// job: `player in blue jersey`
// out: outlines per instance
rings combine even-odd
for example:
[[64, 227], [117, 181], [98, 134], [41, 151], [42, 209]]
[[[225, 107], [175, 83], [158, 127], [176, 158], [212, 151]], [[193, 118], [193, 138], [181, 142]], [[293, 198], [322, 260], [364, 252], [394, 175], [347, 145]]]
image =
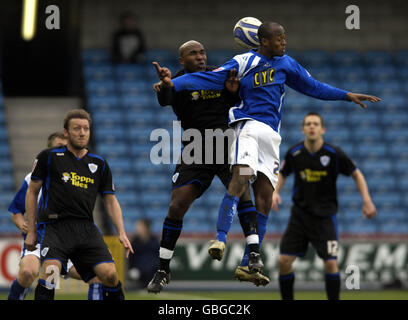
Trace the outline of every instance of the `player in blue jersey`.
[[[232, 166], [232, 179], [220, 207], [219, 215], [225, 223], [231, 224], [235, 214], [239, 197], [243, 194], [248, 186], [248, 181], [253, 182], [255, 198], [261, 193], [267, 193], [267, 200], [263, 206], [255, 208], [267, 218], [272, 204], [272, 195], [278, 179], [279, 167], [279, 155], [281, 116], [285, 92], [285, 84], [297, 91], [309, 96], [324, 100], [337, 100], [352, 101], [366, 109], [364, 101], [377, 102], [381, 99], [374, 96], [349, 92], [333, 87], [315, 80], [299, 63], [289, 56], [285, 55], [286, 41], [284, 28], [276, 22], [265, 22], [258, 28], [258, 36], [260, 43], [258, 49], [236, 56], [219, 68], [211, 72], [201, 72], [182, 76], [172, 80], [168, 78], [162, 80], [174, 87], [174, 91], [203, 89], [207, 90], [219, 90], [223, 88], [226, 79], [230, 70], [236, 69], [241, 83], [240, 92], [241, 102], [229, 110], [229, 124], [236, 130], [236, 136], [230, 154]], [[260, 257], [250, 257], [249, 270], [256, 269], [261, 266]], [[217, 232], [217, 240], [225, 242], [228, 230], [224, 227]], [[246, 255], [240, 265], [249, 264]], [[259, 231], [259, 243], [262, 242], [263, 234]], [[258, 225], [266, 224], [266, 218], [264, 222], [258, 221]]]
[[[24, 300], [29, 288], [32, 284], [39, 273], [40, 267], [40, 246], [38, 243], [35, 251], [28, 251], [24, 244], [21, 254], [21, 258], [17, 278], [13, 281], [8, 298], [10, 300]], [[24, 217], [25, 209], [25, 200], [26, 194], [31, 178], [31, 172], [25, 178], [22, 185], [18, 191], [9, 207], [9, 210], [12, 214], [11, 218], [16, 227], [21, 230], [21, 231], [25, 240], [27, 232], [27, 223]], [[89, 300], [102, 300], [102, 287], [99, 280], [96, 276], [88, 282], [89, 286], [88, 297]], [[50, 135], [47, 140], [47, 147], [49, 148], [66, 145], [67, 141], [62, 132], [55, 132]], [[68, 269], [67, 277], [71, 277], [80, 281], [81, 279], [71, 261], [69, 261], [67, 269]]]

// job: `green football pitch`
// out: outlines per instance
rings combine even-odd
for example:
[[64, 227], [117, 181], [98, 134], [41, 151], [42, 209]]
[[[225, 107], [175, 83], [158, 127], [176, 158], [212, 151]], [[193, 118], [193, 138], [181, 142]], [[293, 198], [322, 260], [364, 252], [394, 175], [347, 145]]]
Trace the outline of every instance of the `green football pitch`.
[[[264, 291], [260, 292], [252, 291], [204, 291], [173, 291], [163, 292], [159, 294], [149, 294], [145, 291], [125, 292], [126, 300], [279, 300], [280, 296], [278, 292], [270, 292]], [[408, 291], [404, 290], [393, 291], [391, 290], [385, 290], [383, 291], [343, 291], [341, 294], [341, 300], [408, 300]], [[295, 299], [300, 300], [326, 300], [326, 294], [322, 291], [297, 291], [295, 294]], [[55, 300], [87, 300], [86, 294], [59, 294], [56, 291]], [[0, 293], [0, 299], [3, 300], [7, 299], [7, 293]], [[28, 300], [33, 300], [33, 293], [29, 293], [26, 298]]]

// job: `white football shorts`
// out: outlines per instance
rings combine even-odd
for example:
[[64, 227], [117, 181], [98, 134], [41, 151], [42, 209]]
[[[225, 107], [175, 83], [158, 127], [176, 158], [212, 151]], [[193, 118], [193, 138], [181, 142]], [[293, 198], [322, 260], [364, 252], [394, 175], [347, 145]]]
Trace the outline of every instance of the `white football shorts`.
[[254, 175], [249, 182], [253, 183], [255, 180], [258, 172], [261, 172], [267, 176], [275, 190], [278, 179], [279, 171], [279, 148], [281, 141], [281, 136], [269, 126], [266, 124], [252, 119], [238, 122], [234, 127], [235, 135], [230, 151], [230, 161], [231, 165], [241, 164], [242, 165], [247, 165], [254, 171]]

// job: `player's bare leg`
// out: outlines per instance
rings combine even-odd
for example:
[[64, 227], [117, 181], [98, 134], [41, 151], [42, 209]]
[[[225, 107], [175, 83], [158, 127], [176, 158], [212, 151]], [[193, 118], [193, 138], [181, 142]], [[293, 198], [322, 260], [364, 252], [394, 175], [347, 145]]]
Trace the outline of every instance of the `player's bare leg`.
[[21, 260], [20, 267], [17, 277], [17, 281], [21, 284], [20, 285], [26, 288], [29, 288], [32, 284], [37, 276], [38, 276], [40, 268], [40, 261], [36, 256], [32, 255], [27, 255]]
[[124, 300], [124, 295], [121, 282], [119, 281], [117, 271], [114, 263], [101, 263], [94, 266], [94, 271], [96, 275], [102, 283], [103, 296], [103, 300]]
[[291, 255], [287, 255], [281, 254], [279, 257], [279, 281], [281, 296], [282, 300], [294, 300], [294, 284], [295, 278], [294, 271], [292, 266], [297, 256]]
[[[88, 300], [102, 300], [102, 284], [98, 277], [95, 277], [90, 280], [86, 283], [89, 285], [88, 296]], [[69, 270], [67, 276], [74, 279], [79, 280], [83, 280], [77, 271], [74, 265]]]
[[38, 275], [40, 268], [40, 261], [38, 257], [34, 255], [25, 255], [21, 260], [19, 269], [18, 274], [16, 278], [11, 285], [10, 290], [8, 297], [9, 300], [24, 300], [29, 288], [32, 284]]

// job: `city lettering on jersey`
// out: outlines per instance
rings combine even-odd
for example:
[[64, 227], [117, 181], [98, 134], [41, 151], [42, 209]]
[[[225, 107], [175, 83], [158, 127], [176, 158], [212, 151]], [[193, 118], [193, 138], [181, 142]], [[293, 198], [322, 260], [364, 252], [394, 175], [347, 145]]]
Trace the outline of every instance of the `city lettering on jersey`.
[[328, 172], [326, 171], [317, 171], [309, 169], [306, 169], [300, 172], [300, 175], [302, 179], [307, 181], [308, 182], [317, 182], [321, 181], [321, 178], [328, 175]]
[[274, 82], [274, 78], [275, 70], [274, 68], [269, 68], [269, 69], [261, 71], [254, 73], [254, 87], [258, 87], [262, 86], [267, 85]]
[[69, 172], [71, 173], [64, 172], [62, 175], [62, 179], [66, 184], [70, 179], [72, 184], [72, 185], [78, 187], [85, 189], [89, 188], [88, 187], [88, 184], [94, 184], [94, 179], [87, 177], [78, 175], [78, 174], [74, 172]]

